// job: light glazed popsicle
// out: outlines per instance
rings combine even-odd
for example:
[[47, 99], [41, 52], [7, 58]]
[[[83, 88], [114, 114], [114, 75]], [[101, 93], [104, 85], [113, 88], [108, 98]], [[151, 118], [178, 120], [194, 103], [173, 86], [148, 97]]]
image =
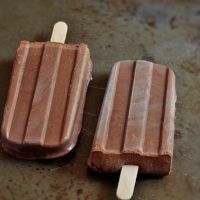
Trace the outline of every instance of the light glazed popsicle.
[[53, 158], [61, 156], [72, 150], [76, 143], [81, 129], [82, 123], [83, 111], [88, 83], [91, 79], [91, 72], [92, 68], [89, 50], [86, 44], [76, 44], [72, 45], [55, 42], [56, 38], [54, 36], [54, 42], [34, 42], [22, 41], [17, 51], [13, 68], [13, 72], [3, 119], [2, 130], [2, 145], [4, 150], [17, 157], [28, 159]]
[[145, 61], [130, 61], [122, 61], [118, 62], [113, 66], [99, 119], [93, 144], [88, 163], [91, 168], [97, 171], [104, 172], [116, 172], [120, 170], [123, 165], [134, 165], [139, 166], [139, 172], [159, 175], [163, 176], [169, 174], [172, 166], [174, 135], [175, 105], [176, 100], [175, 83], [175, 76], [172, 70], [164, 66]]

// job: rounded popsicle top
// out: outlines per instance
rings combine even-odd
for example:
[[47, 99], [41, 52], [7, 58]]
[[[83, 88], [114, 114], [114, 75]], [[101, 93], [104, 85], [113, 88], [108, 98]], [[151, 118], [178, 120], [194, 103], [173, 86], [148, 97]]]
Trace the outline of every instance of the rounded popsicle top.
[[56, 23], [55, 22], [53, 29], [51, 39], [50, 41], [52, 42], [63, 43], [64, 45], [66, 37], [68, 28], [67, 24], [64, 22], [60, 21]]

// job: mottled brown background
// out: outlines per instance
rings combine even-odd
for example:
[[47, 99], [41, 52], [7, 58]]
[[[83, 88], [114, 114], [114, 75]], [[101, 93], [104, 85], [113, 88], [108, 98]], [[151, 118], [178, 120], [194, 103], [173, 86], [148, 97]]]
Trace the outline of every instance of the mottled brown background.
[[119, 174], [106, 176], [95, 174], [88, 169], [86, 164], [94, 133], [111, 66], [116, 61], [124, 59], [144, 59], [171, 66], [175, 72], [177, 79], [177, 91], [178, 97], [176, 117], [175, 146], [173, 169], [171, 175], [162, 179], [145, 176], [140, 176], [137, 182], [133, 200], [180, 200], [184, 199], [191, 200], [200, 200], [200, 120], [200, 0], [178, 0], [174, 1], [146, 0], [107, 0], [78, 0], [0, 0], [0, 114], [2, 119], [3, 111], [12, 69], [12, 63], [19, 40], [45, 41], [50, 38], [52, 27], [57, 20], [65, 20], [69, 26], [67, 42], [74, 43], [84, 42], [89, 45], [94, 66], [93, 79], [89, 87], [85, 109], [83, 128], [77, 148], [69, 156], [51, 161], [26, 161], [13, 158], [0, 151], [0, 200], [12, 200], [16, 199], [25, 200], [45, 200], [84, 199], [88, 200], [115, 199], [115, 193]]

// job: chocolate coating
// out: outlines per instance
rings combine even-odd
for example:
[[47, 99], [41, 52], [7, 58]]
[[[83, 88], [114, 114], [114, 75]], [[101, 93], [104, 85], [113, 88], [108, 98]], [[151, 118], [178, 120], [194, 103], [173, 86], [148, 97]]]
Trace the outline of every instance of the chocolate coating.
[[175, 85], [175, 77], [172, 70], [164, 66], [145, 61], [129, 61], [122, 61], [117, 63], [113, 66], [104, 100], [102, 107], [90, 156], [88, 162], [90, 167], [97, 171], [104, 172], [115, 172], [120, 170], [123, 165], [138, 165], [140, 173], [147, 173], [161, 175], [166, 175], [171, 171], [173, 153], [174, 131], [175, 107], [176, 98]]
[[91, 72], [92, 68], [89, 50], [86, 44], [74, 45], [62, 44], [50, 42], [42, 43], [37, 42], [31, 43], [26, 41], [22, 41], [18, 49], [13, 68], [13, 72], [3, 119], [2, 130], [2, 145], [5, 151], [17, 157], [28, 159], [49, 158], [53, 158], [61, 156], [67, 153], [75, 146], [81, 129], [82, 123], [83, 111], [88, 83], [91, 79]]

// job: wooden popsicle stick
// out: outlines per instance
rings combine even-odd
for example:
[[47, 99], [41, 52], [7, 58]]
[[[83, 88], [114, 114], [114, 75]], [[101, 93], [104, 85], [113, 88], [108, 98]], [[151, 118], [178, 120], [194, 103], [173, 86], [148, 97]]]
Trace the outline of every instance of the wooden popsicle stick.
[[63, 43], [64, 45], [65, 41], [68, 28], [67, 24], [64, 22], [61, 21], [56, 23], [55, 24], [53, 28], [51, 39], [50, 41], [52, 42]]
[[126, 200], [131, 199], [131, 198], [133, 194], [134, 189], [137, 176], [138, 170], [139, 167], [134, 165], [124, 165], [121, 170], [120, 176], [119, 180], [116, 194], [118, 198], [122, 200]]

